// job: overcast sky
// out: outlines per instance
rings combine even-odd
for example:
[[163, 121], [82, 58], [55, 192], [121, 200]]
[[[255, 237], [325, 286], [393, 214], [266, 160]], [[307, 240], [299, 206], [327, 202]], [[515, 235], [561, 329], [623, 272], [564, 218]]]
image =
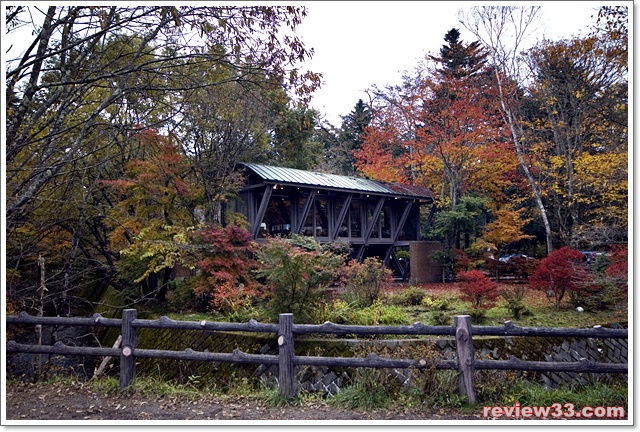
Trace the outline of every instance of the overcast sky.
[[[475, 40], [458, 21], [457, 13], [460, 8], [473, 6], [475, 2], [407, 1], [374, 1], [370, 2], [350, 1], [303, 2], [309, 13], [296, 31], [307, 47], [315, 49], [314, 58], [304, 67], [323, 74], [323, 87], [314, 94], [311, 105], [325, 115], [334, 126], [341, 126], [340, 116], [348, 114], [360, 98], [367, 101], [365, 90], [375, 84], [382, 86], [401, 83], [402, 71], [412, 71], [427, 53], [438, 53], [444, 42], [444, 35], [454, 27], [461, 31], [461, 38], [467, 43]], [[576, 2], [548, 1], [539, 3], [542, 14], [538, 26], [539, 30], [532, 40], [545, 36], [552, 40], [588, 32], [591, 24], [595, 23], [596, 8], [603, 3], [586, 1]]]

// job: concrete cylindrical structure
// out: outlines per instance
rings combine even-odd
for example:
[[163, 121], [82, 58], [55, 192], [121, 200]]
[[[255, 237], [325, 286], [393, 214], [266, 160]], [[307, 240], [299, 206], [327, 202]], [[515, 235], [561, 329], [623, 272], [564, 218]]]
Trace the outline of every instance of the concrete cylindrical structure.
[[442, 282], [442, 265], [432, 257], [433, 252], [442, 251], [443, 247], [442, 243], [435, 241], [416, 241], [410, 243], [410, 284], [435, 283]]

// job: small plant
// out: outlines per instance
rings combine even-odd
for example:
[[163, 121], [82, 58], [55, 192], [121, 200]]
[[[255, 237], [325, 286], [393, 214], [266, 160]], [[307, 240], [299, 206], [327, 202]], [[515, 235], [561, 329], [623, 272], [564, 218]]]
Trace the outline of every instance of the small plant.
[[182, 279], [177, 279], [170, 283], [167, 295], [168, 306], [175, 311], [181, 311], [190, 309], [192, 307], [195, 297], [191, 279], [184, 278]]
[[507, 308], [515, 319], [520, 319], [522, 312], [528, 309], [524, 303], [527, 291], [526, 285], [515, 285], [517, 286], [508, 289], [504, 289], [500, 291], [500, 295], [502, 296], [506, 303]]
[[391, 305], [385, 305], [378, 301], [377, 301], [369, 307], [360, 309], [355, 309], [348, 315], [346, 324], [361, 325], [407, 325], [409, 322], [409, 318], [407, 314], [402, 308]]
[[430, 323], [431, 325], [440, 326], [451, 325], [452, 321], [451, 317], [444, 311], [442, 310], [437, 310], [430, 314]]
[[341, 279], [344, 290], [343, 298], [356, 307], [367, 307], [372, 305], [379, 297], [381, 292], [391, 284], [392, 280], [392, 273], [390, 269], [383, 267], [381, 261], [377, 258], [371, 257], [366, 259], [361, 263], [356, 260], [351, 260], [343, 267]]
[[380, 409], [385, 409], [391, 405], [392, 400], [385, 390], [383, 386], [365, 382], [360, 380], [342, 390], [335, 396], [329, 400], [329, 403], [334, 404], [347, 409], [361, 409], [365, 410]]
[[421, 301], [421, 305], [431, 309], [443, 311], [448, 311], [451, 307], [451, 299], [447, 297], [443, 297], [433, 298], [429, 296], [425, 296]]
[[426, 296], [426, 292], [422, 288], [414, 286], [409, 286], [400, 294], [400, 298], [403, 304], [407, 306], [413, 306], [420, 305], [423, 300]]

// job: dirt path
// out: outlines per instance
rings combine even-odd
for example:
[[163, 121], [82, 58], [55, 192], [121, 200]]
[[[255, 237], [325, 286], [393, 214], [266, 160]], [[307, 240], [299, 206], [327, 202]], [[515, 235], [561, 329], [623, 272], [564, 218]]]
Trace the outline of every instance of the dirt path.
[[247, 398], [238, 397], [233, 399], [205, 395], [199, 400], [193, 400], [186, 397], [166, 396], [151, 397], [138, 394], [98, 394], [88, 388], [57, 383], [37, 384], [8, 383], [6, 394], [6, 420], [62, 420], [222, 420], [226, 421], [241, 420], [266, 420], [279, 421], [284, 420], [337, 421], [393, 420], [401, 422], [405, 420], [482, 420], [481, 413], [460, 413], [453, 410], [426, 408], [407, 410], [379, 410], [367, 412], [340, 409], [322, 402], [313, 401], [298, 405], [277, 408], [266, 406], [263, 402]]

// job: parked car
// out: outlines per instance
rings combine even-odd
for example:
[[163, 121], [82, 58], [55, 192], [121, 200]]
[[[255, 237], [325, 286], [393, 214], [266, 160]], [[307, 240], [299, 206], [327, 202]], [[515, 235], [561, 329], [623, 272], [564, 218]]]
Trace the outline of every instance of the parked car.
[[608, 255], [608, 254], [604, 252], [594, 251], [579, 251], [583, 254], [584, 257], [584, 261], [589, 267], [593, 265], [599, 256], [604, 255]]
[[535, 258], [522, 254], [509, 254], [511, 255], [506, 255], [499, 258], [499, 261], [505, 263], [509, 263], [512, 259], [517, 258], [521, 258], [527, 260], [531, 260]]

